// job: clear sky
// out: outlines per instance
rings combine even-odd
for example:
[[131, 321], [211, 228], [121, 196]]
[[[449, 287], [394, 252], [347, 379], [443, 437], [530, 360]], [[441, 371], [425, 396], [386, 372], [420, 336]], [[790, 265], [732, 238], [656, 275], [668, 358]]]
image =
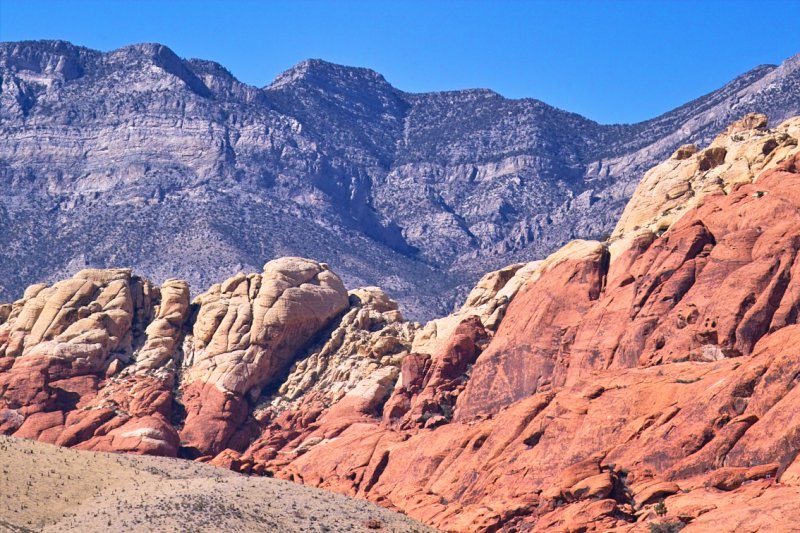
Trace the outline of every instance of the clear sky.
[[519, 1], [375, 0], [303, 1], [218, 1], [0, 0], [0, 41], [59, 38], [103, 51], [138, 42], [161, 42], [182, 56], [218, 60], [243, 82], [259, 86], [267, 85], [277, 74], [306, 58], [320, 58], [337, 63], [370, 67], [382, 73], [395, 87], [413, 92], [485, 87], [509, 97], [532, 97], [605, 123], [638, 121], [654, 116], [710, 91], [759, 64], [778, 63], [800, 51], [800, 0], [648, 1]]

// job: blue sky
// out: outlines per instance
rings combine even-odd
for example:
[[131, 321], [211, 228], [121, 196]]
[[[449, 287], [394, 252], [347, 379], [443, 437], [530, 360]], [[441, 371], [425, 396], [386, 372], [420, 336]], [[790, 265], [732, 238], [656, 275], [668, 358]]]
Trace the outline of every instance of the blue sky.
[[267, 85], [277, 74], [309, 56], [343, 64], [371, 67], [383, 74], [394, 86], [411, 92], [486, 87], [513, 98], [532, 97], [605, 123], [638, 121], [655, 116], [718, 87], [756, 65], [779, 62], [800, 51], [800, 1], [621, 1], [403, 1], [380, 0], [360, 1], [152, 1], [0, 0], [0, 41], [55, 38], [106, 51], [137, 42], [163, 42], [182, 56], [218, 60], [242, 81], [259, 86]]

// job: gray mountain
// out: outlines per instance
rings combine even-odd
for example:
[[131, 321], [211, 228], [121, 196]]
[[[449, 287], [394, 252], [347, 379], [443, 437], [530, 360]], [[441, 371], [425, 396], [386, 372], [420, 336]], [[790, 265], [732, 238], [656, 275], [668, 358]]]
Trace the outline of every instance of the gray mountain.
[[16, 299], [27, 284], [61, 278], [85, 266], [130, 266], [157, 281], [174, 276], [190, 280], [196, 292], [238, 270], [256, 270], [276, 255], [302, 255], [329, 262], [350, 287], [375, 283], [400, 300], [410, 317], [425, 318], [447, 311], [482, 272], [509, 263], [541, 257], [572, 238], [598, 237], [610, 230], [645, 170], [686, 142], [706, 144], [728, 124], [751, 110], [768, 114], [773, 124], [800, 112], [800, 55], [777, 66], [759, 66], [718, 90], [652, 120], [632, 125], [603, 125], [532, 99], [510, 100], [488, 90], [411, 94], [394, 88], [377, 72], [308, 59], [282, 74], [262, 89], [242, 84], [218, 63], [180, 58], [164, 45], [142, 44], [104, 53], [57, 41], [0, 43], [0, 300]]

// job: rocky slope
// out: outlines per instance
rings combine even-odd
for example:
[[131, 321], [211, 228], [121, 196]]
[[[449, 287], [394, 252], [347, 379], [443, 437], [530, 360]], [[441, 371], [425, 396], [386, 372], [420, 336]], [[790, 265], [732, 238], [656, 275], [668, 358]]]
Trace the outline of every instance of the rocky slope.
[[647, 173], [608, 241], [575, 240], [542, 261], [512, 265], [483, 277], [457, 312], [424, 325], [405, 322], [395, 303], [376, 287], [348, 291], [327, 265], [296, 257], [270, 261], [260, 274], [237, 274], [191, 300], [186, 282], [170, 280], [158, 287], [126, 270], [87, 270], [51, 286], [33, 285], [16, 303], [0, 307], [0, 432], [82, 449], [187, 457], [244, 473], [266, 474], [370, 500], [447, 531], [644, 531], [650, 530], [789, 531], [800, 521], [800, 425], [797, 388], [800, 293], [800, 117], [769, 128], [766, 116], [751, 114], [730, 126], [705, 149], [687, 145]]
[[349, 286], [378, 285], [401, 302], [408, 315], [420, 319], [450, 312], [482, 272], [546, 255], [573, 238], [595, 238], [610, 231], [644, 172], [686, 142], [704, 146], [728, 124], [750, 111], [766, 112], [776, 124], [800, 111], [800, 58], [794, 57], [779, 66], [759, 66], [717, 91], [649, 121], [631, 125], [601, 125], [534, 100], [508, 100], [488, 89], [411, 95], [393, 87], [376, 72], [310, 60], [295, 66], [262, 89], [242, 84], [221, 66], [209, 61], [180, 59], [164, 45], [142, 44], [102, 53], [61, 42], [0, 43], [0, 269], [0, 296], [17, 299], [28, 284], [61, 279], [88, 267], [131, 267], [158, 282], [177, 275], [201, 291], [236, 270], [253, 271], [275, 256], [298, 255], [328, 261]]

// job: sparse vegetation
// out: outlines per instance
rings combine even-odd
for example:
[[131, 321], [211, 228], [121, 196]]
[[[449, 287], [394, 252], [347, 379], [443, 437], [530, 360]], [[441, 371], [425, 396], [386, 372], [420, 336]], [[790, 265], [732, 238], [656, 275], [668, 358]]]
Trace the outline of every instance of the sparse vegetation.
[[430, 529], [406, 517], [359, 500], [279, 480], [239, 475], [229, 471], [183, 460], [82, 452], [29, 441], [0, 436], [0, 530], [21, 533], [36, 531], [178, 531], [197, 532], [211, 530], [238, 532], [265, 531], [295, 531], [316, 532], [351, 531], [422, 532]]
[[668, 511], [666, 506], [663, 500], [660, 500], [654, 507], [655, 512], [658, 516], [662, 517], [666, 515]]
[[650, 533], [676, 533], [682, 530], [685, 526], [685, 524], [679, 520], [664, 522], [651, 522], [649, 525], [649, 529]]

